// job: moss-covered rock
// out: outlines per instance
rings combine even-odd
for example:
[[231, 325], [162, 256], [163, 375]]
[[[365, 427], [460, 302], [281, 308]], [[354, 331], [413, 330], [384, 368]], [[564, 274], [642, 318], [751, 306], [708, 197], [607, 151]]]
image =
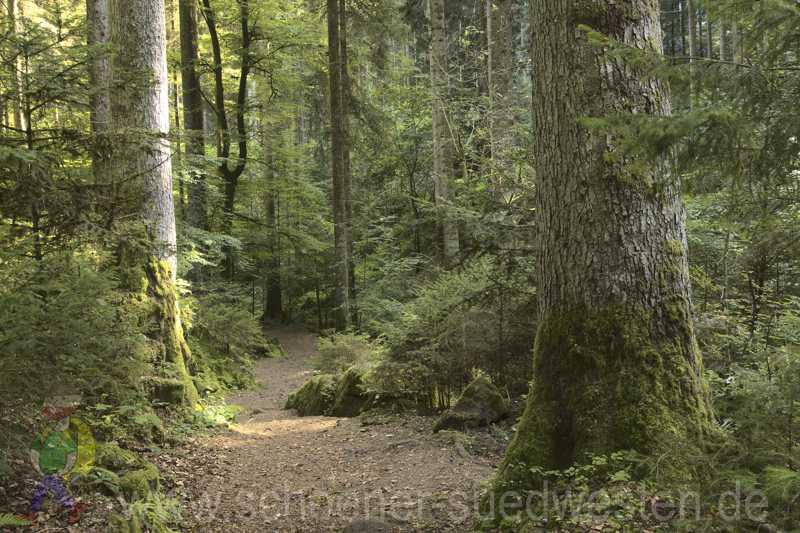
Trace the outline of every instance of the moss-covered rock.
[[96, 446], [95, 464], [100, 467], [116, 473], [125, 472], [136, 468], [142, 465], [142, 460], [135, 453], [121, 448], [115, 443], [110, 443], [98, 442]]
[[437, 432], [444, 429], [453, 429], [460, 430], [483, 426], [499, 421], [508, 414], [508, 406], [505, 399], [497, 388], [487, 376], [479, 376], [466, 388], [454, 406], [443, 414], [435, 424], [434, 429]]
[[285, 406], [286, 409], [295, 409], [299, 416], [319, 416], [328, 414], [336, 401], [338, 380], [336, 376], [329, 374], [321, 374], [311, 378], [297, 391], [290, 395]]
[[355, 368], [350, 368], [339, 381], [336, 394], [335, 400], [330, 412], [331, 416], [344, 417], [354, 417], [359, 415], [369, 403], [369, 397], [364, 385], [363, 372]]
[[119, 486], [123, 494], [128, 501], [134, 501], [140, 499], [146, 498], [151, 492], [159, 490], [160, 482], [160, 474], [158, 468], [151, 463], [144, 463], [143, 467], [129, 472], [120, 478]]

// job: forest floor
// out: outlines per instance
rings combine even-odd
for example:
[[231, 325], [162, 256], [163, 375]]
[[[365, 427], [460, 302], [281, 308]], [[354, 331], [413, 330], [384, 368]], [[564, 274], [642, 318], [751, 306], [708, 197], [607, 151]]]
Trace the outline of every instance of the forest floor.
[[256, 368], [257, 388], [229, 396], [228, 401], [243, 407], [236, 422], [228, 430], [193, 439], [173, 452], [153, 458], [164, 472], [168, 491], [184, 500], [185, 531], [206, 532], [296, 532], [311, 533], [331, 531], [371, 532], [388, 531], [430, 532], [470, 530], [476, 515], [475, 507], [482, 483], [488, 480], [501, 457], [506, 440], [490, 430], [468, 434], [448, 432], [432, 434], [433, 418], [413, 416], [363, 416], [359, 418], [302, 417], [283, 409], [287, 396], [312, 375], [312, 360], [316, 352], [316, 337], [294, 327], [269, 332], [281, 342], [286, 356], [259, 361]]

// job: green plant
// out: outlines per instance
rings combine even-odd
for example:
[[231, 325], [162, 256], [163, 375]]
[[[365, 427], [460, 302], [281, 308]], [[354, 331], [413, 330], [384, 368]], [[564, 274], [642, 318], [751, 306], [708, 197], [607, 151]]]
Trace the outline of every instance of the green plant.
[[4, 513], [0, 515], [0, 527], [21, 527], [30, 526], [31, 522], [25, 519], [23, 519], [11, 514]]

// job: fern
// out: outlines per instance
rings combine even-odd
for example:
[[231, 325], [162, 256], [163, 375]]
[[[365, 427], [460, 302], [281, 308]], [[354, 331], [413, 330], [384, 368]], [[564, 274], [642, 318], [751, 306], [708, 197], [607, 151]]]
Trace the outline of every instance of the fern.
[[0, 527], [19, 527], [30, 526], [31, 522], [25, 519], [20, 518], [11, 514], [4, 513], [0, 513]]
[[770, 498], [779, 501], [789, 504], [793, 504], [800, 499], [800, 472], [780, 467], [767, 467], [765, 475], [765, 486], [767, 494]]

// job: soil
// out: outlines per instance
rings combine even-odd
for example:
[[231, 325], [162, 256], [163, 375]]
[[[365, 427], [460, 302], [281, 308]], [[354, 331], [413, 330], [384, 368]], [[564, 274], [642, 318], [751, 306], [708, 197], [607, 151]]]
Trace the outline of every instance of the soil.
[[184, 499], [185, 532], [290, 532], [363, 531], [442, 532], [471, 530], [476, 520], [476, 505], [482, 484], [489, 479], [502, 455], [505, 439], [488, 431], [467, 434], [451, 432], [432, 434], [433, 418], [413, 416], [363, 416], [359, 418], [301, 417], [283, 409], [287, 396], [313, 374], [312, 359], [316, 352], [316, 337], [295, 327], [269, 332], [280, 341], [286, 356], [259, 361], [256, 368], [257, 388], [231, 396], [228, 401], [244, 408], [228, 431], [195, 439], [166, 455], [154, 458], [166, 476], [165, 485], [172, 495]]

